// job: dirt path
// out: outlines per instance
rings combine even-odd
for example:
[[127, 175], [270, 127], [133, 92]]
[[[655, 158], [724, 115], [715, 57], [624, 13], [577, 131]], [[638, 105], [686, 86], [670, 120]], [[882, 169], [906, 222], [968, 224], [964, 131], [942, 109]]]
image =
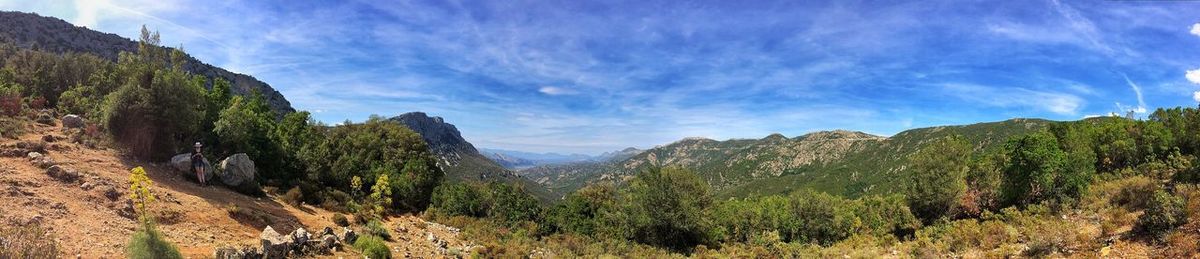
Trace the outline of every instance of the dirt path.
[[[0, 139], [0, 147], [12, 146], [21, 141], [42, 142], [47, 134], [58, 140], [47, 142], [46, 155], [62, 167], [73, 168], [81, 173], [80, 179], [69, 183], [54, 179], [25, 157], [0, 157], [0, 219], [0, 228], [38, 221], [56, 236], [64, 257], [101, 258], [123, 258], [125, 243], [138, 225], [127, 212], [122, 212], [127, 206], [128, 173], [132, 167], [143, 166], [154, 183], [153, 191], [160, 200], [152, 204], [160, 230], [188, 258], [211, 258], [215, 247], [232, 244], [258, 244], [258, 236], [268, 224], [282, 234], [302, 226], [314, 233], [327, 226], [340, 230], [331, 222], [332, 212], [310, 206], [299, 208], [286, 205], [273, 196], [259, 198], [243, 195], [221, 187], [201, 187], [187, 180], [166, 164], [155, 164], [137, 161], [111, 149], [92, 149], [69, 142], [60, 127], [31, 124], [19, 140]], [[407, 255], [420, 258], [444, 257], [446, 251], [425, 238], [431, 233], [445, 242], [447, 247], [470, 247], [457, 238], [457, 231], [438, 224], [428, 223], [415, 216], [395, 216], [386, 223], [393, 232], [393, 255], [401, 259]], [[255, 217], [233, 217], [228, 211], [233, 205]], [[341, 251], [327, 257], [355, 258], [361, 256], [354, 252]]]

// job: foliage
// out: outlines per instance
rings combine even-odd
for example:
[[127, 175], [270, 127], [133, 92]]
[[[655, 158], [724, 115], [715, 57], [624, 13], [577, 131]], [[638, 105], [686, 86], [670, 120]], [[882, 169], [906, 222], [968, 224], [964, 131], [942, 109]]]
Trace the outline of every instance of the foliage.
[[391, 240], [391, 236], [390, 232], [387, 228], [381, 221], [373, 219], [368, 222], [365, 226], [366, 234], [367, 234], [379, 237], [385, 240]]
[[[137, 55], [123, 54], [118, 64], [119, 69], [130, 76], [125, 83], [108, 96], [103, 107], [104, 113], [103, 120], [105, 127], [113, 136], [116, 141], [121, 144], [137, 157], [145, 159], [163, 160], [185, 149], [190, 142], [199, 134], [203, 112], [204, 78], [191, 75], [181, 69], [179, 64], [166, 60], [164, 50], [157, 47], [157, 38], [143, 30], [142, 47]], [[182, 52], [173, 50], [171, 56], [182, 56]]]
[[126, 258], [151, 259], [183, 258], [175, 245], [165, 240], [161, 232], [157, 230], [153, 223], [145, 222], [139, 230], [133, 233], [126, 247]]
[[274, 114], [260, 94], [255, 94], [249, 99], [238, 96], [233, 97], [228, 107], [221, 111], [218, 120], [213, 123], [213, 132], [219, 141], [220, 155], [222, 157], [238, 153], [246, 153], [255, 164], [264, 179], [292, 179], [281, 168], [283, 157], [279, 146], [270, 136], [275, 127]]
[[549, 210], [546, 219], [546, 224], [552, 225], [557, 231], [588, 236], [611, 236], [618, 231], [614, 230], [612, 222], [619, 211], [616, 198], [616, 190], [612, 185], [604, 184], [599, 184], [586, 187], [568, 196], [562, 201]]
[[1039, 203], [1043, 201], [1049, 201], [1062, 202], [1078, 198], [1086, 188], [1090, 180], [1091, 172], [1071, 165], [1080, 164], [1060, 148], [1059, 143], [1055, 136], [1046, 131], [1043, 131], [1011, 139], [1005, 146], [1008, 151], [1009, 162], [1005, 168], [1002, 186], [1002, 194], [1007, 204], [1014, 205], [1023, 205]]
[[339, 213], [335, 213], [332, 217], [332, 222], [334, 223], [338, 226], [344, 227], [348, 227], [350, 224], [348, 220], [345, 216], [344, 214]]
[[638, 242], [680, 251], [687, 250], [697, 245], [712, 244], [713, 238], [711, 222], [702, 215], [712, 203], [707, 184], [691, 171], [676, 167], [650, 168], [642, 171], [632, 180], [622, 194], [625, 216], [625, 224], [628, 224], [627, 237]]
[[303, 199], [303, 194], [299, 187], [294, 187], [286, 192], [281, 198], [284, 202], [294, 207], [299, 207]]
[[[315, 177], [311, 181], [345, 190], [351, 193], [364, 193], [363, 187], [374, 186], [380, 175], [388, 175], [392, 203], [387, 208], [402, 211], [418, 211], [428, 207], [432, 191], [442, 179], [443, 174], [436, 164], [436, 160], [429, 152], [426, 144], [418, 134], [397, 123], [374, 116], [361, 124], [348, 123], [331, 128], [326, 132], [322, 142], [315, 147], [314, 156], [305, 158], [306, 164]], [[361, 177], [362, 187], [353, 187], [351, 181], [354, 176]]]
[[148, 178], [145, 170], [141, 167], [136, 167], [131, 169], [130, 178], [130, 186], [129, 188], [130, 198], [133, 202], [139, 216], [142, 221], [148, 221], [148, 204], [155, 201], [155, 197], [149, 188], [153, 185], [153, 181]]
[[367, 197], [367, 202], [370, 215], [380, 218], [382, 218], [388, 210], [387, 208], [392, 204], [391, 197], [392, 188], [391, 188], [387, 174], [380, 174], [373, 187], [371, 194]]
[[487, 216], [487, 209], [484, 194], [480, 192], [479, 188], [467, 183], [446, 182], [438, 186], [433, 193], [431, 199], [431, 208], [437, 208], [438, 212], [453, 216], [460, 216], [483, 217]]
[[4, 228], [0, 228], [0, 258], [55, 258], [59, 256], [60, 248], [54, 236], [43, 228], [38, 224], [30, 224], [25, 226], [7, 226]]
[[1185, 223], [1187, 218], [1183, 199], [1161, 190], [1154, 193], [1153, 197], [1149, 202], [1145, 211], [1136, 221], [1135, 229], [1139, 232], [1155, 238], [1161, 238], [1167, 234], [1167, 232]]
[[15, 117], [21, 115], [23, 112], [23, 105], [21, 99], [21, 88], [19, 85], [11, 84], [0, 81], [0, 115], [11, 117]]
[[966, 140], [958, 136], [952, 136], [935, 140], [918, 151], [910, 158], [911, 164], [908, 181], [905, 190], [909, 205], [913, 213], [928, 223], [947, 216], [950, 211], [954, 210], [966, 188], [965, 178], [970, 168], [970, 156], [973, 148]]
[[364, 257], [374, 259], [381, 259], [391, 258], [391, 251], [383, 240], [379, 237], [368, 235], [364, 235], [355, 240], [354, 247], [360, 250]]

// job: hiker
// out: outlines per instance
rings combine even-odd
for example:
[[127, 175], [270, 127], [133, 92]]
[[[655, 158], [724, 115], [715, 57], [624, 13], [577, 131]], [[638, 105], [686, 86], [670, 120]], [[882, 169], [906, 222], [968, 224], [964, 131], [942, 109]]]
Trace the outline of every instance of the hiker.
[[204, 157], [201, 152], [202, 145], [199, 141], [194, 144], [194, 150], [191, 156], [191, 161], [198, 180], [201, 186], [206, 186], [205, 171]]

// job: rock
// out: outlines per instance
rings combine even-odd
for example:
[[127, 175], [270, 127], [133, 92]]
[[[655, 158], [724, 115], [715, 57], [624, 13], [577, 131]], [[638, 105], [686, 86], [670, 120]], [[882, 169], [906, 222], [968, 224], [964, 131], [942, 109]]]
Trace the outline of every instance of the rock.
[[126, 201], [122, 207], [116, 211], [118, 215], [128, 219], [135, 219], [137, 216], [132, 200], [126, 200]]
[[285, 258], [291, 249], [291, 244], [288, 238], [280, 234], [268, 225], [260, 235], [261, 249], [264, 258]]
[[52, 135], [43, 135], [42, 140], [46, 142], [54, 142], [58, 140], [57, 138]]
[[57, 165], [53, 165], [48, 168], [46, 172], [49, 176], [63, 182], [73, 182], [79, 178], [79, 174], [77, 171]]
[[80, 187], [81, 189], [86, 190], [91, 190], [94, 186], [95, 185], [90, 182], [84, 182]]
[[239, 153], [231, 156], [221, 161], [220, 166], [222, 173], [219, 177], [222, 183], [240, 192], [248, 194], [258, 194], [261, 190], [256, 178], [257, 171], [254, 162], [244, 153]]
[[40, 124], [51, 126], [55, 126], [54, 119], [53, 121], [53, 116], [49, 113], [45, 111], [43, 111], [38, 114], [36, 119], [35, 121]]
[[331, 249], [337, 246], [338, 245], [337, 236], [336, 236], [332, 234], [325, 234], [327, 235], [323, 235], [320, 241], [320, 245], [322, 249]]
[[[192, 167], [191, 154], [189, 153], [184, 153], [171, 157], [171, 163], [172, 167], [181, 172], [184, 177], [193, 180], [198, 181]], [[207, 158], [204, 158], [203, 165], [205, 173], [204, 175], [206, 180], [211, 183], [215, 177], [215, 171]]]
[[346, 244], [353, 244], [357, 237], [356, 233], [354, 231], [347, 227], [343, 227], [342, 241]]
[[307, 243], [311, 237], [311, 234], [307, 232], [304, 228], [301, 227], [292, 232], [290, 236], [292, 244], [298, 249], [302, 245]]
[[30, 161], [34, 161], [40, 159], [44, 157], [44, 155], [38, 152], [29, 152], [27, 153], [27, 157]]
[[62, 117], [61, 121], [64, 127], [69, 128], [83, 128], [85, 125], [83, 118], [77, 115], [71, 114]]
[[42, 156], [31, 161], [36, 166], [40, 168], [48, 168], [53, 166], [57, 164], [53, 159], [47, 156]]
[[332, 235], [336, 235], [334, 233], [334, 230], [330, 227], [325, 227], [319, 234], [318, 236]]
[[221, 259], [257, 259], [263, 256], [258, 252], [257, 248], [251, 247], [243, 247], [239, 248], [237, 247], [228, 246], [224, 247], [219, 247], [214, 250], [214, 258]]
[[115, 187], [109, 186], [105, 185], [107, 186], [102, 187], [103, 192], [104, 196], [108, 198], [111, 201], [116, 201], [121, 196], [120, 192], [117, 191]]

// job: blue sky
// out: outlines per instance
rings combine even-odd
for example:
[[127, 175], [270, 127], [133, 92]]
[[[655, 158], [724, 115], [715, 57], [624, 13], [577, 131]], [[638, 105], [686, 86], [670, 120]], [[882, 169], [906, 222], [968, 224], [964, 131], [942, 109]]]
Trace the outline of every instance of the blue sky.
[[1143, 112], [1157, 107], [1196, 106], [1200, 92], [1200, 1], [926, 1], [906, 3], [887, 1], [449, 1], [184, 1], [162, 0], [108, 1], [0, 1], [0, 9], [36, 12], [133, 39], [142, 23], [162, 32], [165, 45], [180, 46], [203, 61], [259, 78], [281, 91], [297, 109], [310, 110], [322, 122], [361, 121], [373, 114], [392, 116], [411, 111], [424, 111], [453, 123], [477, 146], [539, 152], [598, 153], [632, 146], [646, 148], [693, 135], [717, 139], [760, 138], [775, 132], [792, 137], [816, 130], [849, 129], [887, 136], [911, 128], [1031, 117], [1066, 120], [1131, 110]]

